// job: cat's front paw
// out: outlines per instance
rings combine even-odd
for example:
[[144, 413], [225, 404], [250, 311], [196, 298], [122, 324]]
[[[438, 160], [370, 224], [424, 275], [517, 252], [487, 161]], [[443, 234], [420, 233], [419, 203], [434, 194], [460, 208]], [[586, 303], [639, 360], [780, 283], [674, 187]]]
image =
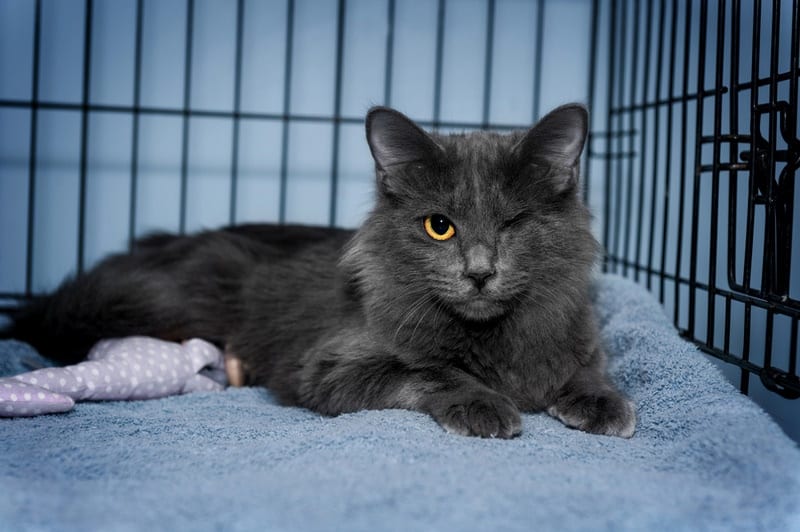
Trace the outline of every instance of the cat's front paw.
[[562, 397], [553, 405], [548, 408], [547, 412], [552, 416], [562, 421], [565, 425], [591, 433], [629, 438], [633, 436], [635, 430], [636, 420], [635, 408], [632, 402], [615, 393], [608, 392], [597, 394], [588, 394]]
[[440, 414], [435, 416], [442, 427], [449, 432], [466, 436], [476, 436], [486, 438], [511, 438], [521, 433], [521, 418], [518, 410], [511, 400], [501, 395], [480, 394], [472, 397], [464, 398], [453, 403], [445, 406]]

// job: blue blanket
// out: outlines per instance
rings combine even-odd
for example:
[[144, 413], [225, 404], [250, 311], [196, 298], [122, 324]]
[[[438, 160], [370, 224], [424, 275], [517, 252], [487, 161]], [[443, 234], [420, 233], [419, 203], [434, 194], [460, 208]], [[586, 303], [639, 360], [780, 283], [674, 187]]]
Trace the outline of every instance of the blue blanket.
[[[632, 440], [589, 435], [569, 428], [543, 414], [523, 416], [523, 436], [510, 441], [474, 439], [447, 434], [427, 415], [399, 410], [367, 411], [327, 419], [304, 409], [282, 407], [263, 389], [234, 389], [147, 401], [80, 404], [68, 414], [0, 421], [0, 530], [214, 530], [671, 530], [800, 530], [800, 450], [754, 402], [739, 394], [695, 348], [680, 339], [658, 305], [643, 289], [621, 278], [602, 277], [596, 289], [598, 315], [611, 357], [610, 368], [615, 381], [638, 404], [639, 426]], [[26, 359], [37, 357], [26, 344], [4, 341], [0, 345], [0, 375], [24, 371]]]

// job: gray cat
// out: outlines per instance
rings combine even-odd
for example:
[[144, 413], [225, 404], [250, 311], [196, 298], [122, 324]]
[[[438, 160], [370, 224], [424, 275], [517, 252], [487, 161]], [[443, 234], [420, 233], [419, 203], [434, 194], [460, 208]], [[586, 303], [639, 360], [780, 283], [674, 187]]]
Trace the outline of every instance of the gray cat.
[[590, 215], [578, 196], [579, 159], [587, 132], [587, 112], [579, 105], [567, 105], [554, 110], [528, 131], [503, 135], [485, 132], [447, 136], [426, 133], [401, 113], [381, 106], [370, 110], [366, 119], [367, 140], [376, 164], [377, 197], [375, 206], [358, 232], [295, 226], [245, 225], [188, 236], [160, 234], [138, 241], [130, 253], [111, 256], [90, 271], [64, 282], [54, 294], [35, 300], [16, 313], [14, 324], [4, 335], [27, 340], [43, 353], [65, 362], [77, 362], [98, 339], [138, 334], [177, 340], [199, 336], [225, 346], [241, 359], [248, 384], [269, 387], [282, 402], [330, 415], [366, 409], [401, 408], [429, 413], [447, 431], [462, 435], [509, 438], [521, 433], [520, 412], [546, 411], [569, 426], [594, 433], [630, 437], [635, 429], [634, 407], [609, 381], [589, 297], [591, 274], [599, 249], [590, 231]]

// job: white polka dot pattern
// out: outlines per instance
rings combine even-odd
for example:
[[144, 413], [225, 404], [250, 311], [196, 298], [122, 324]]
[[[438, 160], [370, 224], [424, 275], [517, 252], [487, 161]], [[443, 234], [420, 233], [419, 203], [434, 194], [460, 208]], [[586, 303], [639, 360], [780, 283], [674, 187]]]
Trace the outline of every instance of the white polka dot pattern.
[[95, 400], [150, 399], [198, 391], [213, 391], [223, 389], [225, 385], [198, 373], [205, 368], [224, 369], [223, 353], [212, 344], [200, 339], [192, 339], [181, 344], [145, 337], [127, 337], [129, 338], [103, 340], [94, 346], [85, 362], [72, 366], [42, 369], [9, 378], [0, 378], [0, 417], [26, 416], [69, 411], [76, 401]]

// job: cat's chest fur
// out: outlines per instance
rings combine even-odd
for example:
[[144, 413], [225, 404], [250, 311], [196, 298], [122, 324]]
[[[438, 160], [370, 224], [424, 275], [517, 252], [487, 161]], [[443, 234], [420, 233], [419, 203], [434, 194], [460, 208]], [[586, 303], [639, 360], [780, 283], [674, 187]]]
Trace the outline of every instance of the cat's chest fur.
[[471, 374], [488, 387], [507, 395], [523, 410], [540, 410], [552, 401], [552, 396], [572, 374], [579, 363], [580, 354], [575, 349], [563, 326], [549, 327], [536, 323], [535, 316], [527, 316], [520, 319], [511, 318], [487, 324], [467, 323], [452, 319], [436, 320], [422, 331], [417, 330], [409, 343], [416, 354], [417, 361], [442, 360]]

